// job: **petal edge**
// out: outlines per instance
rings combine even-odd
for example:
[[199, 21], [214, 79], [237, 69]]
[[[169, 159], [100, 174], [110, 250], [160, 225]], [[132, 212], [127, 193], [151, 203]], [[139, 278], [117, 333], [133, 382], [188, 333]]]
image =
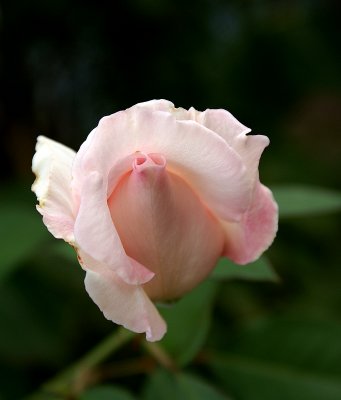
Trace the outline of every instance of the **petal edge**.
[[139, 286], [128, 285], [121, 280], [111, 271], [102, 271], [100, 273], [88, 270], [85, 279], [85, 286], [88, 293], [92, 300], [96, 303], [103, 313], [106, 318], [128, 329], [137, 333], [145, 333], [147, 341], [158, 341], [163, 337], [167, 329], [164, 321], [161, 317], [156, 308], [146, 295], [143, 289]]

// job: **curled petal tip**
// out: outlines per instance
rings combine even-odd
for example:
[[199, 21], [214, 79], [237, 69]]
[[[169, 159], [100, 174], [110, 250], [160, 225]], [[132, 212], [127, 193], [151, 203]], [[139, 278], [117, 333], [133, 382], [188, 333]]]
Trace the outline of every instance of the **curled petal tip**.
[[163, 155], [155, 153], [147, 154], [142, 153], [138, 152], [133, 162], [133, 170], [140, 173], [148, 169], [160, 170], [161, 171], [165, 169], [166, 165], [166, 159]]

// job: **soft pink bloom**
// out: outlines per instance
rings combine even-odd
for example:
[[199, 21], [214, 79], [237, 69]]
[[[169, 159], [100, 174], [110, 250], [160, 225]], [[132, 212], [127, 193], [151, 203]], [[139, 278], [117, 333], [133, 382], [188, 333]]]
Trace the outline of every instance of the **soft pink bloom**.
[[174, 108], [173, 104], [164, 100], [155, 100], [135, 105], [128, 109], [103, 118], [90, 134], [77, 153], [62, 145], [44, 137], [39, 136], [33, 163], [33, 170], [37, 177], [33, 187], [39, 201], [38, 209], [46, 226], [53, 235], [68, 242], [77, 250], [80, 262], [86, 272], [85, 285], [89, 294], [107, 318], [135, 332], [145, 332], [148, 340], [153, 341], [161, 339], [167, 329], [152, 300], [167, 300], [176, 299], [192, 289], [208, 276], [220, 256], [225, 256], [240, 264], [245, 264], [257, 259], [273, 240], [277, 229], [277, 206], [270, 191], [259, 182], [258, 165], [261, 154], [270, 141], [264, 136], [246, 136], [250, 131], [225, 110], [207, 110], [203, 112]]

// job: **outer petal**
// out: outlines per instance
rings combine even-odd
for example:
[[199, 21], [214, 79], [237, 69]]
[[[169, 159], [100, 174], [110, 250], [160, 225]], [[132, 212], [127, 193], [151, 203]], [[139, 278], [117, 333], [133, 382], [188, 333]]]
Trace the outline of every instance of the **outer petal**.
[[[96, 133], [96, 128], [92, 130], [88, 136], [86, 141], [82, 143], [77, 153], [77, 160], [82, 160], [88, 149], [89, 148]], [[74, 197], [76, 203], [79, 207], [80, 201], [80, 193], [82, 186], [82, 182], [77, 180], [77, 176], [76, 179], [72, 179], [72, 187], [73, 199]], [[74, 176], [74, 172], [72, 170], [72, 176]], [[78, 213], [78, 209], [77, 208], [76, 213], [77, 214]]]
[[153, 273], [140, 264], [130, 259], [126, 254], [124, 250], [120, 239], [112, 222], [107, 202], [107, 195], [106, 183], [102, 176], [97, 172], [91, 172], [84, 181], [81, 194], [81, 202], [74, 229], [75, 241], [78, 247], [98, 261], [104, 264], [115, 272], [128, 283], [134, 284], [147, 282], [155, 275]]
[[246, 264], [255, 260], [269, 247], [273, 240], [277, 231], [278, 223], [278, 208], [270, 190], [264, 186], [258, 183], [256, 187], [252, 201], [248, 210], [244, 215], [242, 221], [235, 223], [222, 222], [226, 235], [225, 249], [223, 255], [231, 259], [235, 262], [241, 264]]
[[103, 176], [110, 176], [110, 184], [108, 188], [108, 197], [122, 175], [121, 162], [128, 155], [138, 151], [145, 153], [159, 153], [165, 155], [170, 170], [184, 178], [193, 188], [208, 207], [214, 211], [219, 217], [232, 221], [238, 221], [248, 205], [251, 189], [241, 157], [217, 134], [194, 121], [177, 121], [175, 114], [162, 111], [154, 111], [141, 105], [137, 105], [127, 110], [102, 119], [96, 130], [96, 134], [91, 137], [91, 147], [85, 146], [87, 150], [82, 157], [76, 157], [73, 172], [75, 177], [76, 191], [80, 192], [83, 181], [83, 173], [93, 170], [100, 171]]
[[85, 287], [93, 301], [98, 305], [106, 318], [131, 330], [138, 333], [146, 332], [146, 340], [153, 341], [160, 340], [164, 335], [166, 331], [166, 325], [153, 304], [140, 286], [136, 286], [128, 285], [121, 280], [111, 271], [107, 270], [103, 270], [99, 273], [90, 270], [86, 272]]
[[32, 169], [36, 176], [36, 179], [32, 187], [39, 201], [38, 211], [43, 215], [43, 221], [51, 233], [57, 238], [61, 238], [69, 242], [73, 242], [74, 205], [71, 190], [71, 178], [72, 164], [76, 154], [73, 150], [63, 145], [45, 137], [39, 136], [37, 141], [36, 152], [33, 158]]
[[133, 107], [145, 108], [143, 109], [149, 109], [152, 111], [176, 112], [177, 109], [172, 102], [169, 101], [164, 99], [158, 99], [156, 100], [152, 100], [140, 103], [139, 103]]
[[208, 128], [219, 134], [242, 158], [244, 164], [247, 168], [249, 175], [257, 176], [259, 159], [264, 149], [269, 143], [269, 139], [265, 136], [262, 135], [246, 136], [251, 130], [239, 122], [232, 114], [225, 110], [221, 109], [212, 110], [211, 108], [201, 113], [196, 111], [196, 120]]
[[188, 110], [181, 108], [175, 108], [171, 102], [164, 100], [155, 100], [143, 103], [138, 106], [147, 107], [154, 110], [167, 111], [173, 114], [177, 120], [190, 120], [195, 121], [222, 137], [241, 157], [250, 172], [257, 170], [259, 159], [263, 150], [269, 143], [269, 139], [264, 135], [246, 136], [252, 130], [241, 123], [229, 112], [223, 109], [208, 109], [203, 112], [197, 111], [192, 107]]

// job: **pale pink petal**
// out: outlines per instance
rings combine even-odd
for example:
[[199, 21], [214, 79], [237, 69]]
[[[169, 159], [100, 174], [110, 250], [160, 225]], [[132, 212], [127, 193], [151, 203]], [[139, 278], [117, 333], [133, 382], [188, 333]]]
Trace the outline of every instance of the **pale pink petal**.
[[71, 174], [73, 161], [76, 153], [72, 150], [63, 145], [40, 135], [37, 140], [36, 152], [33, 158], [32, 169], [36, 176], [32, 189], [35, 193], [39, 202], [37, 209], [43, 216], [43, 221], [51, 233], [57, 238], [61, 238], [69, 242], [73, 241], [74, 208], [71, 190], [71, 182], [72, 178]]
[[222, 222], [225, 227], [227, 240], [226, 251], [226, 255], [237, 263], [246, 264], [258, 258], [264, 250], [266, 250], [272, 242], [277, 230], [277, 222], [278, 218], [277, 205], [274, 200], [270, 191], [264, 186], [259, 183], [258, 165], [262, 153], [265, 147], [269, 144], [269, 140], [266, 136], [258, 135], [247, 135], [251, 130], [242, 124], [231, 114], [225, 110], [211, 110], [209, 109], [201, 113], [197, 112], [194, 119], [218, 133], [228, 143], [232, 146], [241, 157], [246, 167], [250, 185], [253, 187], [253, 197], [248, 210], [245, 214], [240, 222], [236, 224], [232, 224], [228, 222]]
[[167, 100], [161, 99], [157, 99], [159, 100], [152, 100], [136, 104], [134, 107], [136, 108], [140, 108], [149, 109], [152, 111], [159, 111], [172, 112], [176, 110], [173, 103]]
[[239, 122], [232, 114], [225, 110], [221, 109], [208, 109], [203, 112], [199, 112], [193, 109], [189, 109], [189, 115], [195, 120], [206, 127], [220, 135], [241, 157], [246, 168], [250, 183], [253, 187], [258, 179], [258, 168], [259, 160], [264, 149], [269, 144], [269, 140], [266, 136], [260, 135], [247, 135], [251, 130]]
[[155, 110], [167, 111], [173, 114], [177, 120], [190, 120], [195, 121], [209, 129], [213, 132], [221, 136], [241, 157], [246, 168], [250, 181], [251, 188], [253, 187], [258, 179], [258, 167], [260, 158], [263, 151], [269, 144], [269, 140], [266, 136], [260, 135], [246, 135], [252, 131], [240, 122], [229, 112], [223, 109], [208, 109], [202, 112], [198, 111], [192, 107], [188, 110], [181, 108], [175, 108], [171, 102], [164, 100], [154, 100], [148, 102], [142, 103], [136, 106], [144, 107], [148, 107]]
[[[86, 141], [83, 142], [79, 149], [77, 153], [77, 164], [81, 164], [84, 156], [90, 147], [96, 133], [96, 128], [94, 128], [87, 137]], [[71, 183], [72, 193], [73, 193], [73, 197], [76, 201], [76, 202], [79, 206], [80, 200], [80, 194], [82, 187], [82, 180], [78, 178], [76, 173], [76, 176], [72, 170], [72, 174], [74, 178]], [[79, 170], [80, 175], [82, 175], [80, 171]], [[78, 208], [76, 211], [78, 212]]]
[[236, 138], [245, 136], [252, 130], [241, 123], [229, 112], [223, 109], [208, 109], [203, 112], [195, 111], [195, 120], [212, 130], [219, 134], [225, 141], [234, 147], [236, 143]]
[[95, 272], [91, 270], [86, 271], [85, 286], [88, 293], [101, 310], [106, 318], [134, 332], [141, 333], [145, 332], [147, 341], [156, 341], [161, 339], [164, 335], [166, 331], [166, 325], [157, 310], [144, 291], [142, 287], [127, 284], [117, 277], [113, 271], [103, 269], [99, 272]]
[[120, 239], [112, 222], [106, 196], [107, 191], [106, 186], [106, 182], [98, 172], [91, 172], [85, 178], [81, 194], [81, 202], [74, 228], [75, 241], [77, 246], [92, 257], [117, 273], [122, 279], [131, 284], [145, 283], [153, 277], [154, 273], [150, 271], [142, 265], [128, 258], [124, 250]]
[[224, 255], [239, 264], [246, 264], [255, 260], [269, 247], [273, 240], [277, 231], [278, 223], [278, 208], [270, 190], [259, 183], [256, 186], [253, 198], [249, 208], [239, 223], [234, 223], [222, 222], [225, 232], [226, 241], [225, 244]]
[[[209, 129], [213, 132], [221, 136], [226, 142], [230, 146], [239, 154], [246, 168], [246, 173], [248, 177], [250, 186], [253, 187], [258, 179], [258, 168], [259, 160], [264, 149], [269, 144], [269, 140], [266, 136], [260, 135], [246, 135], [252, 131], [239, 122], [232, 114], [225, 110], [221, 109], [208, 109], [202, 112], [196, 110], [192, 107], [188, 110], [180, 108], [171, 110], [172, 103], [168, 104], [169, 112], [172, 112], [178, 120], [190, 120], [195, 121]], [[164, 103], [161, 104], [165, 107]]]
[[76, 182], [83, 182], [83, 176], [89, 171], [96, 170], [100, 172], [103, 177], [110, 176], [109, 196], [114, 189], [122, 175], [122, 162], [127, 156], [139, 151], [145, 153], [159, 153], [164, 155], [167, 160], [169, 169], [180, 176], [188, 182], [198, 194], [205, 204], [220, 217], [232, 221], [238, 221], [249, 204], [251, 189], [246, 169], [240, 156], [217, 134], [194, 121], [177, 120], [175, 114], [162, 111], [153, 111], [137, 105], [127, 110], [102, 119], [96, 129], [96, 134], [91, 137], [91, 147], [85, 146], [87, 150], [82, 157], [76, 157], [73, 171]]
[[162, 156], [154, 153], [147, 155], [141, 153], [136, 156], [133, 171], [122, 178], [109, 200], [109, 206], [112, 218], [127, 254], [154, 272], [155, 276], [144, 287], [148, 295], [154, 300], [168, 300], [177, 298], [192, 289], [199, 283], [208, 276], [222, 252], [224, 243], [224, 235], [219, 222], [207, 209], [182, 178], [176, 175], [167, 172], [165, 160]]

